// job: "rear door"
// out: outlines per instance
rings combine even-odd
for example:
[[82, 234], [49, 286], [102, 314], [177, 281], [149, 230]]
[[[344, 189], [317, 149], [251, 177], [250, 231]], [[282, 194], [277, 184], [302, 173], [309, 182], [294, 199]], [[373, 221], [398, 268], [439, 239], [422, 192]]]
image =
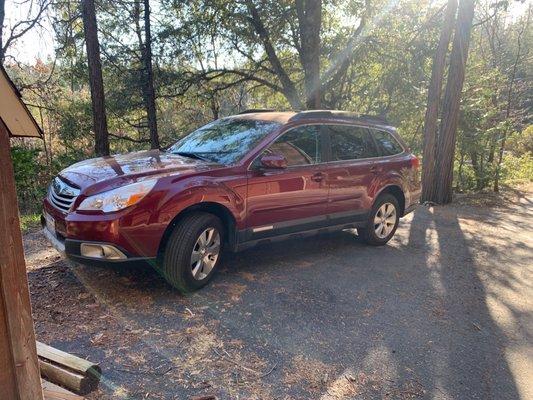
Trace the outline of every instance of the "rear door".
[[[252, 163], [249, 174], [247, 197], [247, 230], [244, 240], [252, 240], [270, 236], [295, 232], [307, 229], [312, 229], [318, 225], [325, 224], [328, 192], [326, 173], [326, 166], [323, 155], [323, 133], [318, 125], [307, 125], [289, 129], [279, 137]], [[287, 160], [288, 166], [284, 169], [265, 169], [261, 167], [260, 159], [263, 154], [276, 154], [283, 155]]]
[[378, 152], [367, 128], [348, 124], [324, 125], [330, 147], [330, 162], [328, 163], [327, 180], [329, 191], [328, 215], [331, 220], [331, 224], [362, 221], [366, 219], [367, 214], [372, 206], [373, 199], [371, 195], [373, 185], [377, 184], [377, 171], [375, 167], [375, 163]]

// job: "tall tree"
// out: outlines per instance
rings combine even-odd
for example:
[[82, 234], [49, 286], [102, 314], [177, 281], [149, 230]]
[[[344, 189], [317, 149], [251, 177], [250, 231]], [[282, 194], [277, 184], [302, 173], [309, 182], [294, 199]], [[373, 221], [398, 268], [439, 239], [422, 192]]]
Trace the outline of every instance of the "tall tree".
[[442, 85], [446, 64], [446, 58], [454, 24], [457, 8], [457, 0], [449, 0], [447, 4], [438, 44], [433, 62], [431, 79], [428, 91], [427, 104], [424, 127], [423, 159], [422, 180], [422, 201], [432, 201], [435, 199], [437, 188], [435, 176], [436, 150], [436, 144], [438, 129], [438, 120], [442, 90]]
[[269, 32], [266, 28], [259, 13], [259, 11], [252, 0], [247, 0], [246, 2], [250, 15], [250, 22], [252, 26], [262, 43], [269, 62], [271, 65], [273, 71], [281, 83], [281, 90], [293, 108], [298, 109], [302, 105], [296, 86], [283, 66], [274, 46]]
[[320, 57], [320, 36], [322, 13], [322, 4], [321, 0], [296, 0], [296, 7], [298, 19], [300, 49], [299, 54], [304, 74], [305, 97], [306, 107], [309, 109], [321, 107]]
[[141, 57], [142, 71], [141, 69], [142, 93], [143, 101], [147, 115], [148, 126], [150, 134], [151, 149], [159, 149], [160, 147], [157, 125], [157, 119], [153, 73], [152, 60], [152, 41], [150, 15], [150, 7], [149, 0], [143, 0], [144, 6], [144, 43], [139, 35], [139, 42], [141, 50]]
[[450, 64], [443, 104], [441, 120], [437, 145], [437, 165], [436, 169], [437, 191], [435, 199], [438, 204], [445, 204], [451, 202], [452, 198], [453, 170], [457, 127], [461, 95], [463, 86], [471, 32], [475, 4], [475, 0], [460, 0], [452, 49], [450, 57]]
[[109, 155], [109, 137], [107, 125], [107, 120], [105, 108], [105, 101], [100, 54], [100, 49], [97, 31], [97, 25], [94, 0], [81, 0], [84, 31], [86, 46], [89, 75], [89, 82], [91, 94], [93, 121], [93, 126], [95, 137], [95, 153], [100, 156]]
[[[265, 0], [245, 0], [241, 2], [221, 1], [218, 5], [218, 10], [210, 23], [217, 20], [219, 36], [223, 41], [227, 39], [228, 49], [246, 60], [243, 64], [230, 68], [208, 68], [207, 72], [190, 76], [195, 83], [200, 79], [210, 81], [222, 77], [233, 77], [236, 85], [247, 82], [264, 86], [275, 92], [281, 93], [293, 109], [318, 108], [324, 105], [331, 107], [331, 98], [337, 98], [335, 90], [346, 77], [350, 66], [357, 58], [357, 48], [368, 39], [364, 31], [371, 8], [371, 0], [341, 5], [357, 23], [356, 27], [346, 26], [342, 34], [331, 35], [331, 22], [337, 20], [337, 15], [320, 0], [298, 0], [294, 2], [276, 2]], [[205, 17], [204, 9], [212, 9], [213, 2], [205, 0], [187, 2], [187, 18], [195, 25], [194, 19], [203, 21]], [[323, 53], [327, 45], [328, 52], [333, 48], [339, 49], [325, 57]], [[196, 33], [201, 36], [206, 29], [201, 24]], [[330, 32], [323, 32], [323, 20], [329, 21], [326, 27]], [[383, 16], [392, 10], [393, 6], [384, 11]]]

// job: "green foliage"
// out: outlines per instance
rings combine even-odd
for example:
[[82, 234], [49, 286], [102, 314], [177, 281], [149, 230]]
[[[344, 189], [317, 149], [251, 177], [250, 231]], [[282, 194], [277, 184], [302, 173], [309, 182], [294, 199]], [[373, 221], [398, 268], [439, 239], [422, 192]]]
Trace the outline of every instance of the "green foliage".
[[504, 155], [502, 165], [502, 174], [504, 182], [513, 185], [519, 183], [524, 183], [533, 182], [533, 155], [530, 151], [519, 156], [516, 156], [511, 153]]
[[41, 214], [39, 213], [31, 213], [29, 214], [22, 214], [20, 217], [20, 224], [21, 230], [24, 234], [25, 233], [30, 231], [39, 229], [40, 225], [40, 221]]
[[42, 172], [48, 170], [42, 162], [39, 149], [31, 148], [25, 148], [18, 146], [13, 146], [11, 152], [14, 168], [16, 186], [19, 202], [20, 212], [25, 213], [35, 211], [46, 193], [46, 186], [43, 184], [46, 178]]
[[533, 125], [530, 125], [521, 132], [514, 132], [509, 139], [507, 147], [512, 154], [516, 156], [520, 156], [528, 154], [530, 155], [533, 154]]

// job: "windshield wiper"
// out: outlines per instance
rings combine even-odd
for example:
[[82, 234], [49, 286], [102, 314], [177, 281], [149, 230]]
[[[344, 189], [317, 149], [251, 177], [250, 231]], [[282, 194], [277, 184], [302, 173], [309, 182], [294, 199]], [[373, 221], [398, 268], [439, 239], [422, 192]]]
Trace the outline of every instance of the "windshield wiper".
[[200, 156], [198, 153], [188, 152], [183, 152], [179, 151], [172, 154], [178, 154], [176, 155], [184, 156], [190, 158], [198, 159], [204, 161], [212, 161], [208, 159], [208, 158]]

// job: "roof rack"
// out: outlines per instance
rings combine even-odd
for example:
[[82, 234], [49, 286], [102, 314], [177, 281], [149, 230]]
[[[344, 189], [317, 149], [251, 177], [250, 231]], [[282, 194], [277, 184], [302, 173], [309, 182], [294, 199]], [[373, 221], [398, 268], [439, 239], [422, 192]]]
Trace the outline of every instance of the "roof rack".
[[304, 119], [317, 119], [326, 118], [337, 119], [354, 120], [358, 121], [375, 123], [383, 125], [391, 125], [384, 117], [364, 114], [359, 114], [352, 112], [347, 111], [331, 110], [308, 110], [299, 112], [288, 120], [291, 121], [296, 121]]
[[238, 113], [237, 115], [253, 113], [268, 112], [275, 112], [278, 110], [272, 109], [248, 109]]

